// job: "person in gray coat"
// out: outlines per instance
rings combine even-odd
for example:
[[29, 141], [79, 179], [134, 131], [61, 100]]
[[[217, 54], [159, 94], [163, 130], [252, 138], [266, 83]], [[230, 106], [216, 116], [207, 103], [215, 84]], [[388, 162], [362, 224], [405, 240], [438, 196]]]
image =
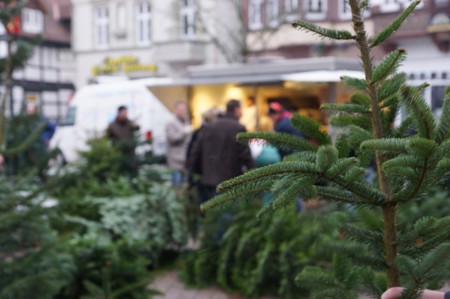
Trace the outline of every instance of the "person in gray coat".
[[172, 175], [172, 182], [174, 186], [178, 187], [184, 183], [185, 179], [185, 173], [186, 153], [191, 133], [191, 128], [187, 120], [187, 106], [185, 101], [177, 101], [172, 108], [175, 116], [171, 121], [167, 123], [166, 129], [167, 143], [167, 164], [174, 171]]

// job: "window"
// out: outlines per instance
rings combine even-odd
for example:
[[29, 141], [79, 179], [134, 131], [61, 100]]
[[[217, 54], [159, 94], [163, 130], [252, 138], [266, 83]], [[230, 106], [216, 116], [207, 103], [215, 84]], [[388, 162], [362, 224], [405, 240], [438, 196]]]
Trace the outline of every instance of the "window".
[[379, 6], [381, 12], [394, 12], [399, 10], [401, 6], [400, 5], [401, 0], [384, 0]]
[[181, 28], [181, 36], [185, 38], [190, 38], [195, 37], [196, 33], [196, 11], [195, 0], [181, 0], [180, 14]]
[[[405, 8], [409, 6], [413, 1], [414, 0], [399, 0], [398, 2], [402, 3], [404, 7]], [[416, 7], [416, 9], [422, 8], [424, 4], [424, 1], [421, 1]]]
[[109, 14], [108, 7], [104, 6], [101, 6], [96, 8], [95, 15], [95, 34], [96, 46], [100, 48], [104, 48], [108, 46], [109, 42]]
[[[440, 7], [448, 5], [449, 1], [447, 0], [434, 0], [436, 6]], [[421, 3], [422, 5], [422, 2]]]
[[117, 4], [117, 23], [116, 21], [117, 26], [117, 32], [120, 34], [124, 34], [126, 31], [126, 8], [124, 3], [122, 2]]
[[306, 2], [305, 0], [306, 8], [306, 14], [307, 18], [313, 20], [324, 19], [326, 16], [326, 0], [307, 0]]
[[249, 14], [248, 19], [248, 25], [250, 30], [257, 30], [262, 28], [263, 27], [262, 20], [262, 8], [263, 0], [251, 0], [249, 1], [248, 14]]
[[339, 17], [340, 19], [344, 19], [346, 20], [351, 19], [352, 15], [351, 9], [350, 7], [349, 0], [339, 0], [339, 5], [338, 9], [339, 13]]
[[285, 13], [288, 15], [294, 15], [298, 13], [299, 4], [298, 0], [285, 0]]
[[151, 14], [151, 5], [147, 2], [142, 2], [137, 4], [137, 40], [138, 44], [143, 45], [150, 45], [152, 37]]
[[268, 25], [273, 28], [278, 26], [279, 24], [279, 0], [267, 0], [266, 11]]
[[43, 33], [44, 25], [44, 19], [43, 14], [41, 11], [34, 9], [24, 8], [22, 11], [22, 30], [27, 33], [36, 34], [38, 34]]

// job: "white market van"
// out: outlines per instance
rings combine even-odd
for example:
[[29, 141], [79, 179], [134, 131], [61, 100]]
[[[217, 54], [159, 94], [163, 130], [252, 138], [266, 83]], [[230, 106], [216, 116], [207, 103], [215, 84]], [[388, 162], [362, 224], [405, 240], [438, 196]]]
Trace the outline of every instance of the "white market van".
[[151, 134], [153, 141], [153, 152], [158, 155], [165, 153], [166, 138], [165, 133], [165, 127], [167, 123], [173, 116], [167, 107], [149, 90], [150, 86], [171, 84], [172, 80], [165, 78], [152, 78], [85, 86], [81, 88], [76, 92], [69, 105], [66, 119], [58, 127], [50, 143], [51, 148], [59, 147], [65, 160], [70, 163], [76, 161], [78, 157], [78, 151], [87, 149], [86, 141], [91, 138], [103, 136], [109, 123], [115, 119], [118, 107], [124, 104], [128, 109], [128, 118], [140, 125], [139, 139], [143, 140]]

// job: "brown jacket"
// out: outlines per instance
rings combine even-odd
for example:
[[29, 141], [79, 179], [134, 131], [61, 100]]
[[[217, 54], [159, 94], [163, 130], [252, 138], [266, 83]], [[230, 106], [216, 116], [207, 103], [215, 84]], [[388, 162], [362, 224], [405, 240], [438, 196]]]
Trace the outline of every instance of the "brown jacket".
[[247, 169], [253, 168], [254, 164], [249, 149], [247, 145], [243, 145], [237, 142], [236, 137], [237, 133], [246, 131], [244, 126], [239, 123], [233, 116], [227, 115], [203, 128], [202, 129], [196, 142], [193, 147], [192, 159], [194, 171], [201, 175], [203, 184], [209, 186], [215, 186], [224, 181], [232, 178], [241, 174]]
[[134, 151], [136, 143], [134, 137], [134, 131], [138, 130], [140, 126], [133, 124], [130, 120], [120, 121], [116, 119], [107, 127], [107, 135], [111, 140], [114, 146], [118, 147], [120, 150], [129, 151]]

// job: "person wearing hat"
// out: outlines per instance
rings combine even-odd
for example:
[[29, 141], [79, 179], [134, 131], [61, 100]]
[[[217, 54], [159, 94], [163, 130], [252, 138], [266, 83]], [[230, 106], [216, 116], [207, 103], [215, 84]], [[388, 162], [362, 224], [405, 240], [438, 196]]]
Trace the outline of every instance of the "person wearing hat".
[[[293, 135], [301, 138], [305, 138], [305, 136], [295, 128], [293, 126], [290, 121], [292, 117], [292, 113], [286, 110], [280, 103], [276, 102], [269, 103], [269, 108], [268, 115], [272, 120], [274, 124], [274, 128], [275, 132], [285, 133]], [[280, 150], [280, 155], [283, 157], [293, 152]]]

